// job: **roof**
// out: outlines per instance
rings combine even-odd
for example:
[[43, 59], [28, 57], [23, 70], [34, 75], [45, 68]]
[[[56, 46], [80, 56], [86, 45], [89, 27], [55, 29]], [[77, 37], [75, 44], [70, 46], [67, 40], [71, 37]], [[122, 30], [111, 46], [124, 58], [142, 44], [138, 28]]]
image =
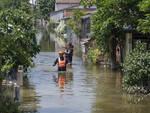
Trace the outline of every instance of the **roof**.
[[67, 3], [73, 3], [75, 4], [78, 3], [76, 4], [80, 3], [81, 0], [56, 0], [56, 3], [64, 3], [62, 4]]
[[91, 37], [89, 38], [83, 38], [80, 43], [82, 44], [80, 45], [85, 45], [87, 42], [88, 44], [91, 39]]
[[90, 15], [92, 14], [89, 14], [85, 16], [82, 16], [82, 19], [86, 19], [92, 16]]
[[96, 11], [93, 11], [93, 12], [85, 16], [82, 16], [82, 19], [86, 19], [91, 17], [92, 15], [96, 13]]
[[[83, 5], [76, 5], [74, 6], [73, 6], [66, 8], [56, 11], [51, 12], [51, 14], [55, 14], [59, 12], [61, 12], [65, 10], [72, 10], [76, 8], [83, 9], [85, 9]], [[95, 5], [94, 7], [86, 8], [87, 9], [96, 9]], [[93, 11], [94, 14], [96, 11]]]

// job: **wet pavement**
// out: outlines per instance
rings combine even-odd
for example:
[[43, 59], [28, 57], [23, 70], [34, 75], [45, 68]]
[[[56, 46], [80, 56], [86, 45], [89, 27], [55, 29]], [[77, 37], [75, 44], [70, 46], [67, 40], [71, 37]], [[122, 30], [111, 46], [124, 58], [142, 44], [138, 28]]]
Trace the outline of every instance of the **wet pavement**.
[[137, 95], [129, 95], [122, 92], [121, 87], [121, 73], [118, 71], [114, 71], [105, 67], [101, 66], [92, 65], [84, 63], [81, 57], [75, 55], [73, 59], [73, 63], [72, 67], [68, 66], [67, 72], [59, 73], [57, 70], [57, 66], [53, 67], [52, 65], [54, 61], [58, 56], [57, 52], [60, 48], [55, 40], [50, 40], [49, 35], [43, 34], [45, 35], [40, 35], [39, 42], [41, 45], [41, 51], [34, 60], [36, 66], [29, 70], [28, 77], [24, 82], [24, 86], [20, 92], [21, 108], [27, 111], [31, 111], [35, 113], [149, 113], [150, 100], [149, 96]]

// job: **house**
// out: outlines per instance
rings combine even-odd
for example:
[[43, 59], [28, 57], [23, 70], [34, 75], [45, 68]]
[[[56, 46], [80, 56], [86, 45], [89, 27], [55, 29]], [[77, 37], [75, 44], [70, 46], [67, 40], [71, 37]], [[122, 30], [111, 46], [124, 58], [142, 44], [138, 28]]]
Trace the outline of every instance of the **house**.
[[85, 8], [85, 7], [81, 5], [77, 5], [75, 6], [71, 6], [73, 7], [66, 8], [56, 11], [55, 11], [50, 14], [50, 18], [51, 20], [55, 20], [57, 22], [55, 23], [60, 23], [60, 21], [65, 21], [69, 19], [72, 14], [72, 11], [76, 8], [82, 9], [83, 10], [88, 14], [89, 14], [96, 10], [96, 6], [93, 6], [89, 8]]
[[56, 0], [55, 3], [55, 11], [57, 11], [71, 7], [75, 6], [80, 4], [80, 0]]
[[64, 17], [67, 17], [63, 15], [68, 15], [67, 7], [68, 8], [72, 8], [70, 7], [78, 6], [80, 4], [80, 0], [55, 0], [55, 11], [50, 14], [50, 19], [53, 20], [54, 20], [58, 23], [60, 23], [61, 20], [64, 20]]
[[50, 15], [50, 20], [53, 20], [57, 23], [59, 23], [61, 19], [62, 20], [64, 17], [64, 10], [60, 10], [58, 11], [52, 12]]
[[95, 11], [97, 7], [94, 5], [93, 6], [89, 8], [90, 7], [85, 7], [82, 5], [76, 5], [78, 6], [69, 7], [71, 8], [66, 8], [64, 12], [64, 18], [67, 18], [71, 16], [74, 9], [78, 8], [79, 9], [83, 10], [86, 14], [90, 14], [94, 12]]
[[[96, 12], [94, 11], [85, 16], [82, 16], [81, 25], [81, 42], [80, 40], [81, 48], [82, 52], [85, 54], [87, 54], [88, 50], [92, 43], [91, 42], [93, 41], [91, 37], [91, 29], [90, 31], [91, 25], [91, 16]], [[87, 55], [83, 55], [85, 56]]]
[[81, 33], [81, 38], [89, 38], [91, 34], [91, 29], [90, 31], [91, 25], [91, 17], [95, 12], [94, 10], [93, 12], [87, 15], [82, 17], [81, 24], [82, 25], [81, 28], [82, 26]]
[[[126, 56], [132, 52], [132, 51], [135, 47], [135, 43], [137, 40], [141, 40], [141, 41], [146, 43], [147, 45], [147, 49], [150, 49], [150, 35], [145, 35], [141, 34], [138, 32], [134, 30], [129, 30], [129, 28], [124, 28], [124, 32], [122, 34], [123, 39], [121, 40], [117, 37], [112, 38], [109, 42], [109, 55], [110, 61], [112, 68], [116, 68], [116, 67], [120, 66], [120, 64], [124, 61]], [[90, 37], [91, 39], [91, 34], [92, 34], [90, 29], [91, 27], [91, 17], [95, 12], [94, 10], [94, 12], [82, 17], [82, 19], [81, 23], [82, 27], [81, 32], [82, 32], [81, 37], [82, 38], [81, 41], [82, 48], [84, 53], [87, 53], [88, 50], [85, 49], [89, 47], [89, 44], [91, 40]]]

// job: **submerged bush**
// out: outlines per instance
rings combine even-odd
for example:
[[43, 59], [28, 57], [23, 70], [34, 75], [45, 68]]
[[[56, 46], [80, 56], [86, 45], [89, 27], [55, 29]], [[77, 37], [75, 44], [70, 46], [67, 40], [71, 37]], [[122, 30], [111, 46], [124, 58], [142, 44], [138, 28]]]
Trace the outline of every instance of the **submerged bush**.
[[1, 99], [0, 104], [0, 113], [21, 113], [21, 111], [19, 109], [19, 104], [18, 103], [14, 103], [12, 99], [8, 97], [2, 96], [0, 96], [0, 101]]
[[98, 62], [100, 53], [99, 49], [95, 49], [90, 47], [88, 51], [88, 57], [91, 62], [95, 64]]
[[[127, 55], [123, 64], [123, 71], [125, 74], [125, 76], [123, 78], [123, 86], [124, 90], [128, 91], [129, 92], [134, 92], [134, 91], [130, 91], [127, 89], [134, 89], [136, 91], [136, 92], [141, 89], [146, 88], [148, 85], [148, 80], [149, 82], [148, 75], [150, 72], [150, 54], [146, 49], [146, 44], [143, 43], [139, 41], [137, 41], [136, 44], [135, 50], [134, 48], [131, 54]], [[136, 90], [135, 89], [136, 86], [137, 89]]]
[[56, 22], [54, 20], [50, 20], [49, 22], [48, 29], [50, 32], [54, 32], [54, 29], [56, 25]]

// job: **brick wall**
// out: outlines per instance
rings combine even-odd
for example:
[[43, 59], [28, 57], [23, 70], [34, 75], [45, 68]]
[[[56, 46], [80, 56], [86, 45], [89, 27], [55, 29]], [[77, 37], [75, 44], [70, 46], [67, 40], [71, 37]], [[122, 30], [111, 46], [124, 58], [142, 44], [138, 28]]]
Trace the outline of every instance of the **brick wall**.
[[68, 10], [65, 10], [64, 13], [64, 18], [70, 17], [72, 14], [72, 9]]
[[[72, 14], [73, 9], [67, 9], [65, 10], [64, 11], [64, 18], [67, 18], [71, 16]], [[96, 10], [94, 9], [82, 9], [87, 13], [91, 13]]]

